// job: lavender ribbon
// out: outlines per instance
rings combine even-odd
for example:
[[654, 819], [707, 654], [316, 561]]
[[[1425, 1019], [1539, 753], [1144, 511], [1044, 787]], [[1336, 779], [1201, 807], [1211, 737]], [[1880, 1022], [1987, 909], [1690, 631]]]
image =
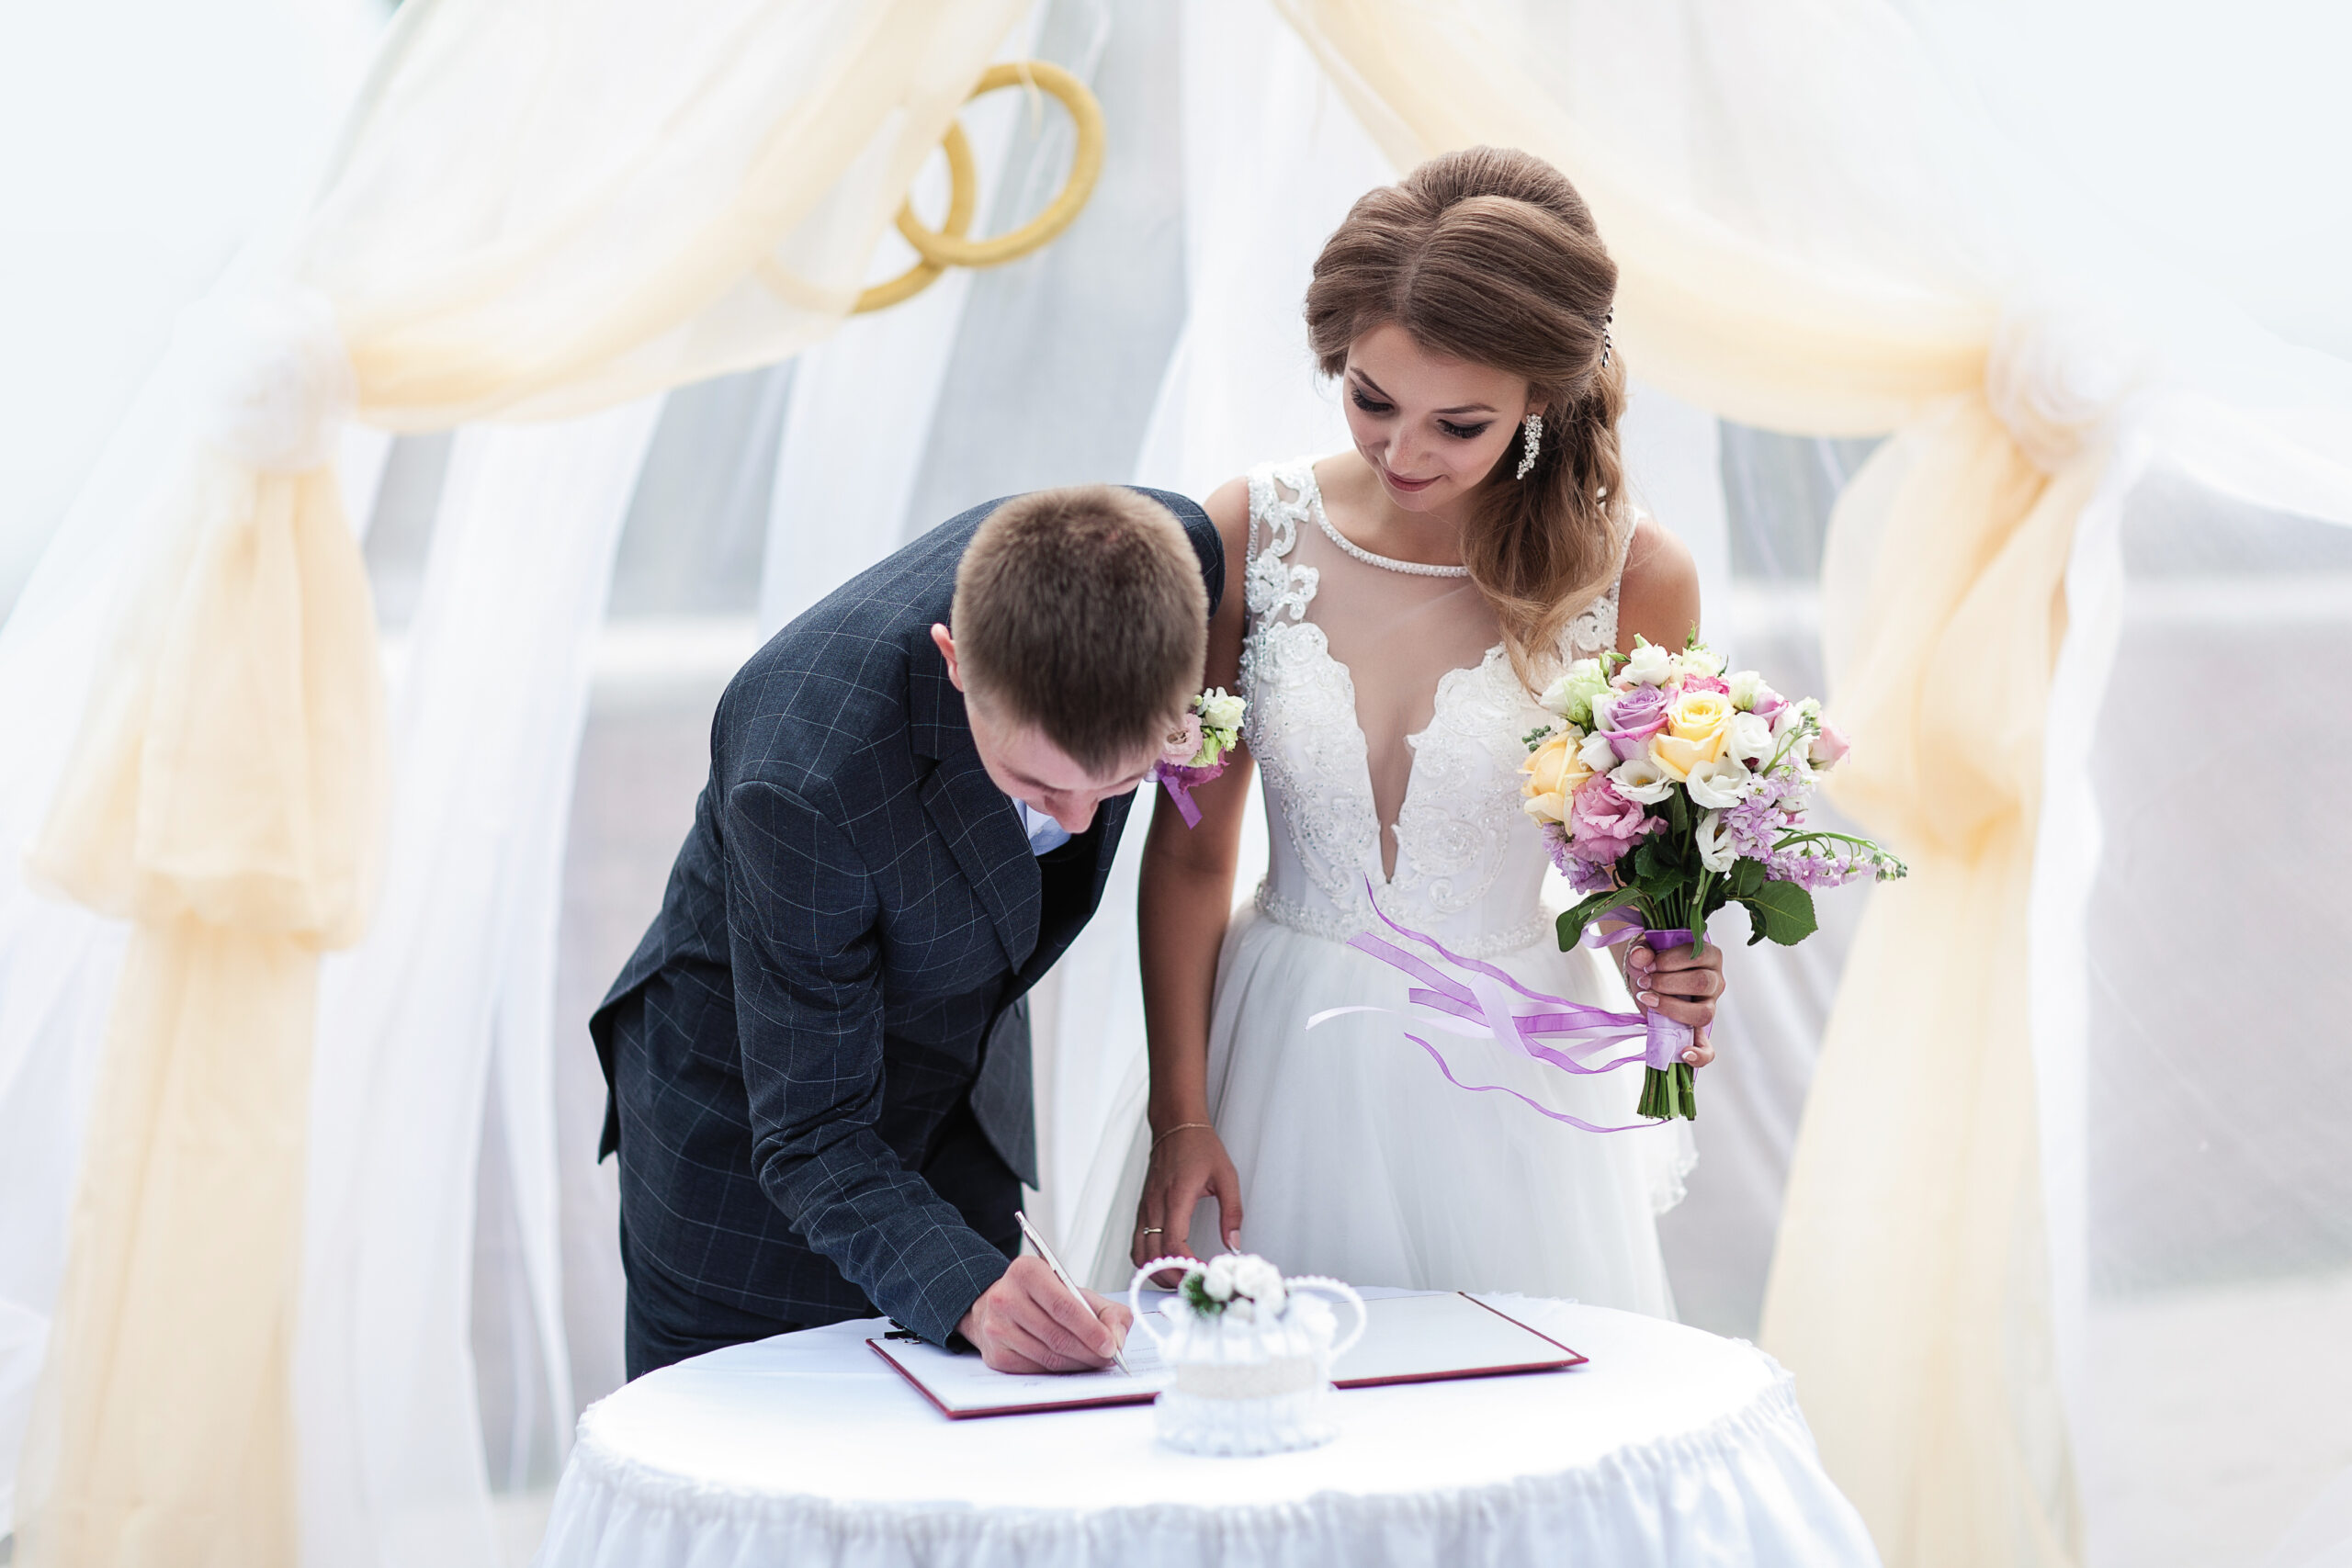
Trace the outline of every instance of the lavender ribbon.
[[1227, 764], [1223, 757], [1218, 761], [1206, 767], [1195, 767], [1155, 761], [1151, 776], [1159, 781], [1189, 829], [1197, 827], [1202, 814], [1189, 791], [1220, 776]]
[[[1693, 1031], [1658, 1013], [1621, 1013], [1532, 990], [1498, 966], [1455, 953], [1436, 940], [1391, 919], [1374, 901], [1374, 915], [1395, 932], [1434, 950], [1453, 969], [1451, 973], [1374, 932], [1359, 933], [1346, 944], [1423, 983], [1408, 989], [1408, 1001], [1447, 1016], [1431, 1022], [1435, 1031], [1468, 1037], [1489, 1036], [1545, 1064], [1579, 1075], [1599, 1075], [1638, 1062], [1653, 1067], [1669, 1067], [1690, 1043]], [[1660, 1125], [1656, 1120], [1603, 1127], [1551, 1108], [1508, 1086], [1464, 1083], [1430, 1041], [1409, 1032], [1405, 1036], [1430, 1055], [1447, 1081], [1466, 1091], [1506, 1093], [1550, 1119], [1592, 1133], [1611, 1133]], [[1608, 936], [1597, 925], [1587, 931], [1583, 945], [1601, 946], [1640, 932], [1638, 923], [1625, 922]], [[1349, 1013], [1391, 1013], [1394, 1010], [1359, 1005], [1326, 1010], [1308, 1018], [1307, 1028]], [[1596, 1063], [1594, 1059], [1639, 1037], [1645, 1049]], [[1688, 931], [1646, 933], [1659, 942], [1690, 942]], [[1545, 1010], [1520, 1012], [1510, 992]]]

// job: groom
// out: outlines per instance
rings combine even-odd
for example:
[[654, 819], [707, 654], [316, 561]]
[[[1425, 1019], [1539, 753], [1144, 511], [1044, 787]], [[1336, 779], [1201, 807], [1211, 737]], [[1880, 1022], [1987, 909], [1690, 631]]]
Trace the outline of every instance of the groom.
[[1065, 1371], [1102, 1366], [1125, 1325], [1125, 1309], [1073, 1296], [1036, 1258], [1018, 1258], [1020, 1183], [1035, 1181], [1026, 995], [1094, 912], [1136, 789], [1201, 677], [1206, 623], [1223, 587], [1223, 549], [1202, 509], [1176, 495], [1097, 486], [1035, 492], [971, 510], [852, 581], [772, 638], [729, 684], [713, 722], [711, 773], [654, 922], [589, 1024], [611, 1089], [601, 1155], [618, 1151], [628, 1377], [729, 1344], [882, 1312], [934, 1343], [966, 1340], [1003, 1371]]

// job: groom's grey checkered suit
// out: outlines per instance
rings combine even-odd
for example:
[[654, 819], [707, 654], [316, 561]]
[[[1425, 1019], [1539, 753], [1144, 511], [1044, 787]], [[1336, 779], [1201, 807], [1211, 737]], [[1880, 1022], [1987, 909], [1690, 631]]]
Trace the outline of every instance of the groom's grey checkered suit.
[[[947, 619], [956, 564], [992, 502], [944, 524], [824, 600], [770, 640], [728, 686], [712, 726], [712, 770], [657, 918], [590, 1023], [611, 1090], [603, 1151], [620, 1153], [623, 1244], [630, 1287], [629, 1374], [718, 1345], [882, 1311], [940, 1343], [1019, 1247], [1012, 1217], [1021, 1179], [1035, 1179], [1025, 995], [1095, 910], [1133, 796], [1103, 801], [1089, 831], [1045, 857], [1034, 857], [1012, 803], [987, 778], [929, 626]], [[1223, 587], [1222, 546], [1201, 508], [1180, 495], [1146, 491], [1177, 515], [1198, 554], [1213, 609]]]

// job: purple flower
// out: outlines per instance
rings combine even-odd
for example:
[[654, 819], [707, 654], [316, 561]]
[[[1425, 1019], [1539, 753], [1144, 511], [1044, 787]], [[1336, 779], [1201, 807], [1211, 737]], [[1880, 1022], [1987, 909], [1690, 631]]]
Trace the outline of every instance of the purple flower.
[[1811, 890], [1835, 886], [1866, 877], [1884, 878], [1888, 874], [1878, 854], [1866, 847], [1836, 840], [1811, 840], [1774, 853], [1768, 864], [1767, 874], [1773, 880], [1792, 883]]
[[1571, 860], [1572, 869], [1566, 874], [1572, 889], [1580, 896], [1611, 889], [1618, 886], [1612, 866], [1593, 864]]
[[1566, 829], [1555, 823], [1545, 823], [1543, 829], [1544, 840], [1552, 862], [1579, 896], [1604, 890], [1617, 886], [1613, 872], [1613, 861], [1598, 863], [1577, 857]]
[[1769, 721], [1774, 717], [1787, 704], [1787, 700], [1768, 686], [1759, 685], [1749, 711]]
[[1646, 754], [1648, 739], [1665, 727], [1670, 700], [1668, 693], [1660, 687], [1642, 686], [1616, 695], [1609, 706], [1608, 724], [1599, 731], [1608, 737], [1620, 761]]
[[1770, 863], [1777, 837], [1789, 819], [1773, 795], [1752, 795], [1725, 811], [1724, 819], [1733, 851], [1739, 857]]

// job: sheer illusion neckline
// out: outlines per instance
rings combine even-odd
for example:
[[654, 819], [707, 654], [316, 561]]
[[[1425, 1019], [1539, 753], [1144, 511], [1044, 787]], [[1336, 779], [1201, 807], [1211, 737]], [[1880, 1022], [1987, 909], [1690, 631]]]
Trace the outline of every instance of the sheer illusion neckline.
[[[1354, 669], [1331, 650], [1327, 637], [1317, 637], [1316, 654], [1334, 671], [1345, 693], [1348, 720], [1363, 775], [1365, 809], [1372, 819], [1383, 887], [1394, 887], [1404, 844], [1401, 822], [1414, 804], [1423, 743], [1443, 724], [1446, 701], [1459, 683], [1484, 676], [1507, 651], [1500, 640], [1487, 647], [1476, 661], [1441, 670], [1433, 684], [1430, 716], [1420, 728], [1401, 737], [1407, 754], [1404, 783], [1393, 816], [1385, 819], [1373, 807], [1373, 742], [1359, 708]], [[1341, 534], [1330, 521], [1313, 463], [1300, 465], [1301, 501], [1320, 531], [1345, 554], [1371, 566], [1415, 577], [1461, 580], [1468, 577], [1467, 567], [1443, 567], [1397, 560], [1363, 549]]]

